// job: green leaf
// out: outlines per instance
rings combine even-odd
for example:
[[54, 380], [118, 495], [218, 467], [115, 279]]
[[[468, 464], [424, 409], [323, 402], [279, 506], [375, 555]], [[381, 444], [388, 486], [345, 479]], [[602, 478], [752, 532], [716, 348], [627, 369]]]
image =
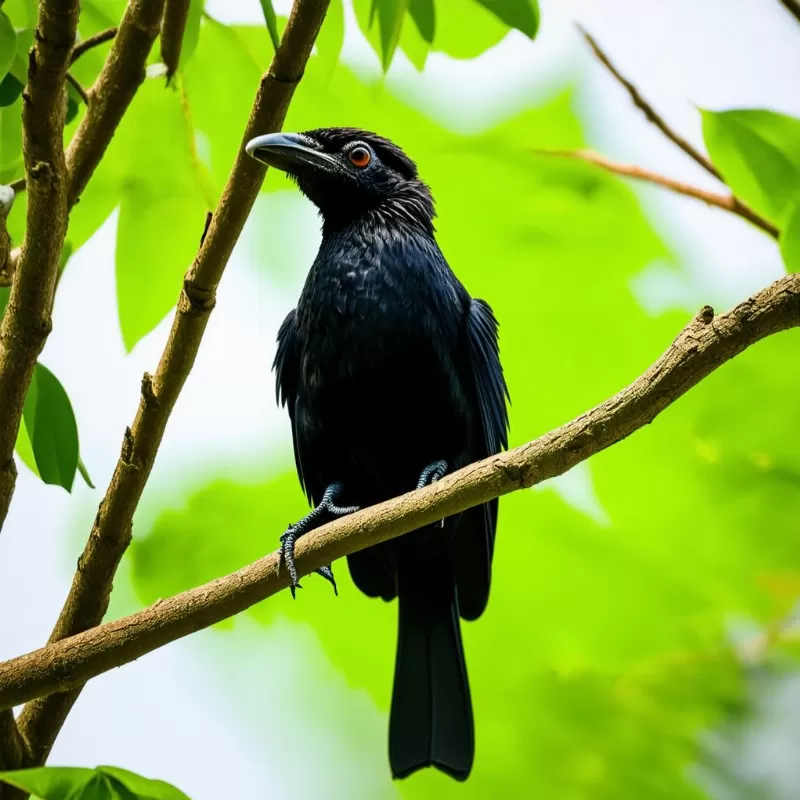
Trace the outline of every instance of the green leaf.
[[[198, 181], [198, 173], [204, 168], [197, 162], [194, 150], [194, 131], [189, 129], [178, 90], [164, 88], [159, 81], [144, 81], [118, 134], [119, 157], [125, 165], [116, 242], [116, 270], [118, 311], [125, 348], [129, 351], [174, 308], [182, 286], [182, 279], [197, 249], [205, 220], [204, 187]], [[159, 130], [158, 138], [151, 135], [153, 130]]]
[[194, 53], [198, 44], [200, 32], [200, 24], [204, 8], [205, 0], [191, 0], [185, 28], [181, 50], [180, 63], [181, 68], [184, 68]]
[[44, 800], [76, 800], [82, 796], [82, 792], [95, 775], [95, 771], [87, 768], [69, 767], [44, 767], [40, 768], [0, 772], [0, 780], [6, 783], [33, 794]]
[[272, 4], [272, 0], [260, 0], [261, 5], [266, 24], [274, 49], [277, 50], [280, 40], [277, 24], [277, 18]]
[[16, 43], [17, 37], [14, 27], [8, 17], [3, 11], [0, 11], [0, 76], [4, 77], [7, 73], [14, 59], [16, 52]]
[[325, 72], [332, 73], [339, 60], [344, 41], [345, 26], [343, 5], [342, 0], [332, 0], [325, 17], [323, 24], [316, 42], [319, 62]]
[[9, 72], [24, 86], [27, 80], [27, 74], [29, 58], [29, 52], [34, 43], [35, 35], [35, 31], [33, 27], [27, 28], [16, 30], [16, 43], [15, 54]]
[[126, 789], [134, 794], [137, 800], [189, 800], [188, 796], [172, 785], [161, 780], [149, 779], [137, 774], [118, 767], [108, 766], [97, 766], [97, 772], [103, 774], [108, 775]]
[[436, 0], [436, 28], [433, 46], [433, 51], [442, 52], [456, 59], [470, 59], [475, 58], [502, 40], [508, 33], [507, 26], [480, 4], [471, 0]]
[[10, 287], [0, 287], [0, 323], [1, 323], [7, 306], [10, 293]]
[[24, 86], [10, 71], [0, 82], [0, 107], [5, 107], [14, 103], [19, 97]]
[[373, 9], [377, 10], [380, 35], [382, 65], [385, 72], [389, 68], [399, 41], [405, 15], [409, 4], [409, 0], [373, 0]]
[[713, 161], [734, 193], [760, 213], [780, 226], [790, 205], [800, 198], [800, 119], [764, 109], [741, 109], [719, 112], [701, 110], [705, 144]]
[[786, 221], [781, 234], [780, 241], [780, 247], [782, 256], [788, 272], [800, 272], [800, 203], [796, 203], [792, 208], [786, 217]]
[[416, 26], [422, 39], [429, 44], [433, 43], [435, 32], [435, 12], [433, 0], [409, 0], [408, 11]]
[[3, 10], [13, 22], [17, 29], [24, 27], [33, 29], [37, 23], [38, 7], [37, 0], [6, 0], [2, 4]]
[[475, 0], [481, 5], [492, 13], [505, 24], [520, 31], [532, 39], [536, 36], [539, 27], [540, 15], [538, 4], [538, 0]]
[[44, 482], [51, 485], [59, 485], [71, 492], [78, 461], [78, 430], [71, 404], [64, 388], [51, 371], [38, 362], [26, 398], [23, 413], [23, 420], [35, 460], [36, 470]]
[[420, 72], [423, 70], [429, 54], [431, 50], [431, 46], [421, 35], [416, 25], [407, 24], [403, 26], [398, 47], [407, 57], [415, 68]]

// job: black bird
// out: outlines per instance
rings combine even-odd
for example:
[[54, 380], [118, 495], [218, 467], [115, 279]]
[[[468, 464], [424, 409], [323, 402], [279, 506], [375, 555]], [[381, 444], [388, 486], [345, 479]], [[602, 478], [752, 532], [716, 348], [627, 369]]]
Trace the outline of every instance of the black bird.
[[[283, 554], [295, 587], [294, 542], [300, 535], [332, 518], [388, 499], [440, 478], [445, 473], [496, 453], [507, 446], [507, 390], [499, 358], [497, 323], [487, 303], [471, 298], [445, 260], [434, 238], [434, 206], [429, 187], [419, 179], [416, 165], [391, 140], [354, 128], [329, 128], [297, 134], [272, 133], [250, 140], [245, 150], [256, 159], [286, 172], [319, 210], [322, 218], [322, 243], [295, 310], [291, 311], [279, 329], [276, 359], [277, 395], [291, 417], [297, 473], [315, 509], [282, 536]], [[347, 557], [355, 586], [370, 597], [399, 598], [399, 628], [389, 736], [389, 754], [393, 776], [400, 779], [430, 764], [461, 781], [469, 776], [474, 756], [474, 725], [459, 619], [474, 620], [483, 612], [488, 600], [498, 508], [497, 500]], [[319, 572], [334, 582], [328, 566]]]

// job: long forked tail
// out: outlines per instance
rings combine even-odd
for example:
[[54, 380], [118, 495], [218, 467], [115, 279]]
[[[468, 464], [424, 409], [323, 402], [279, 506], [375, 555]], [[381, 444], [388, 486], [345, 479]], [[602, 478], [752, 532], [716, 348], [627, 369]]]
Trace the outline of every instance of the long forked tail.
[[422, 767], [434, 766], [458, 780], [465, 780], [470, 773], [474, 756], [474, 728], [469, 685], [461, 638], [454, 580], [450, 565], [443, 560], [434, 562], [402, 561], [398, 566], [399, 627], [394, 684], [390, 716], [389, 745], [390, 762], [394, 778], [404, 778]]

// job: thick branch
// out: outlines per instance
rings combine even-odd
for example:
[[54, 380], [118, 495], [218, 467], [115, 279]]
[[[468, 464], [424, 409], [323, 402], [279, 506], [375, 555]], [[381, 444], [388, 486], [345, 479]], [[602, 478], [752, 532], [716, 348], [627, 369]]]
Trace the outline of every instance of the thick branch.
[[[151, 470], [171, 412], [193, 364], [215, 299], [216, 289], [230, 255], [257, 196], [266, 168], [247, 156], [242, 145], [193, 267], [187, 274], [168, 341], [154, 376], [145, 375], [139, 408], [131, 428], [126, 430], [120, 459], [100, 507], [64, 607], [49, 641], [54, 642], [100, 624], [106, 611], [115, 572], [130, 541], [133, 515]], [[328, 0], [297, 0], [268, 73], [263, 75], [242, 143], [259, 134], [280, 129], [296, 85], [300, 80], [328, 6]], [[20, 725], [38, 764], [43, 761], [80, 690], [80, 680], [69, 685], [74, 690], [29, 704], [20, 716]], [[114, 46], [123, 42], [122, 26]], [[67, 158], [78, 153], [71, 145]]]
[[59, 259], [67, 224], [66, 170], [62, 145], [66, 110], [64, 82], [77, 24], [78, 0], [44, 0], [40, 5], [35, 44], [29, 59], [28, 82], [23, 92], [23, 151], [29, 196], [27, 215], [27, 232], [21, 249], [7, 309], [0, 330], [0, 408], [2, 412], [0, 431], [0, 528], [5, 520], [15, 483], [13, 455], [25, 397], [38, 356], [43, 347], [52, 325], [50, 313]]
[[645, 115], [648, 120], [659, 128], [664, 135], [688, 155], [697, 163], [717, 179], [722, 181], [723, 179], [720, 173], [707, 157], [695, 148], [685, 139], [672, 129], [647, 100], [643, 97], [635, 86], [619, 72], [593, 37], [579, 25], [579, 29], [598, 59], [608, 70], [612, 75], [628, 92], [633, 102]]
[[615, 174], [649, 182], [663, 187], [680, 194], [694, 198], [742, 217], [777, 239], [780, 234], [779, 229], [767, 220], [761, 217], [732, 194], [721, 194], [708, 191], [673, 179], [651, 171], [636, 165], [627, 165], [614, 162], [590, 150], [563, 151], [538, 149], [533, 151], [538, 154], [581, 160], [595, 165]]
[[[721, 365], [761, 339], [777, 332], [800, 326], [800, 273], [786, 276], [727, 313], [716, 317], [711, 307], [706, 307], [688, 324], [664, 354], [633, 384], [592, 410], [532, 442], [464, 468], [434, 484], [325, 525], [301, 538], [297, 546], [297, 565], [301, 575], [371, 545], [393, 538], [504, 494], [533, 485], [563, 473], [589, 457], [617, 443], [649, 423], [666, 408]], [[279, 570], [278, 553], [274, 553], [237, 572], [157, 603], [135, 614], [97, 627], [0, 665], [0, 709], [82, 684], [92, 677], [133, 660], [168, 643], [233, 615], [289, 586], [287, 570]]]

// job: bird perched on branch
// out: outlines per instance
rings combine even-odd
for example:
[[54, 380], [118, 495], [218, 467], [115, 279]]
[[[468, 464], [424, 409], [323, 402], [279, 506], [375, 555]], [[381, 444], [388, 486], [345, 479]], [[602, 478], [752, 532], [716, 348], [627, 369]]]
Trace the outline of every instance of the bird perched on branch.
[[[279, 331], [275, 364], [278, 397], [289, 407], [297, 472], [314, 510], [282, 535], [282, 556], [297, 587], [293, 545], [298, 537], [329, 520], [420, 487], [507, 446], [507, 390], [499, 357], [497, 323], [487, 303], [471, 298], [445, 260], [434, 238], [434, 201], [411, 159], [390, 140], [358, 129], [332, 128], [297, 134], [274, 133], [254, 138], [245, 148], [253, 158], [286, 172], [319, 210], [322, 218], [322, 242], [295, 309], [288, 314]], [[459, 619], [475, 620], [487, 607], [498, 508], [497, 500], [347, 557], [355, 586], [370, 597], [399, 600], [399, 632], [390, 719], [389, 752], [393, 777], [402, 778], [431, 764], [460, 781], [468, 777], [474, 759], [474, 725]], [[330, 566], [318, 571], [335, 585]]]

